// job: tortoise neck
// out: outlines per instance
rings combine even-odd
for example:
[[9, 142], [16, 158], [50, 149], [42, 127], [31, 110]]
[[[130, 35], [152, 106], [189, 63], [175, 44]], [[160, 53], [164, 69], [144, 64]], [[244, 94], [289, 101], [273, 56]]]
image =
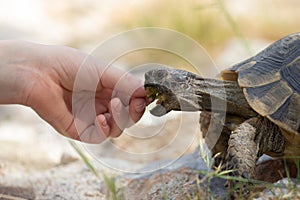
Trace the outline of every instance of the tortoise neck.
[[246, 99], [244, 95], [243, 91], [240, 87], [237, 82], [233, 81], [226, 81], [214, 79], [202, 79], [196, 80], [193, 84], [195, 89], [195, 93], [198, 97], [198, 102], [202, 110], [216, 112], [225, 112], [234, 115], [241, 116], [245, 118], [249, 118], [257, 115], [257, 113], [251, 108]]

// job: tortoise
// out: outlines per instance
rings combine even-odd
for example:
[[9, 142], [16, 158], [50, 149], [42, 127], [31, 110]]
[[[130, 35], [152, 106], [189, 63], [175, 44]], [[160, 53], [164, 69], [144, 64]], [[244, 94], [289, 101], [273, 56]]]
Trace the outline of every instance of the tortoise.
[[[300, 33], [294, 33], [275, 42], [256, 55], [239, 63], [220, 73], [222, 80], [205, 78], [184, 70], [161, 67], [147, 71], [145, 75], [145, 87], [148, 92], [148, 98], [158, 99], [157, 104], [150, 112], [156, 116], [161, 116], [172, 110], [193, 111], [201, 111], [200, 122], [203, 135], [211, 135], [208, 142], [218, 134], [214, 132], [220, 126], [221, 134], [211, 153], [216, 154], [219, 150], [223, 155], [220, 160], [225, 159], [225, 168], [234, 170], [232, 175], [249, 179], [255, 178], [255, 166], [259, 157], [265, 153], [273, 157], [300, 157]], [[222, 112], [227, 113], [223, 124], [222, 122]], [[249, 191], [245, 190], [243, 195], [248, 195]], [[209, 130], [210, 123], [214, 123]]]

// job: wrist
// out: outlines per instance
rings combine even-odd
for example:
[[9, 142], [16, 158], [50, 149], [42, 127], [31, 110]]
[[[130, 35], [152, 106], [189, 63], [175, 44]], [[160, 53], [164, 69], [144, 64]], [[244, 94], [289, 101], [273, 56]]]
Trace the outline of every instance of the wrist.
[[26, 105], [26, 92], [35, 80], [31, 74], [31, 70], [29, 66], [34, 64], [24, 55], [26, 48], [22, 47], [27, 42], [15, 41], [0, 41], [0, 104], [21, 104]]

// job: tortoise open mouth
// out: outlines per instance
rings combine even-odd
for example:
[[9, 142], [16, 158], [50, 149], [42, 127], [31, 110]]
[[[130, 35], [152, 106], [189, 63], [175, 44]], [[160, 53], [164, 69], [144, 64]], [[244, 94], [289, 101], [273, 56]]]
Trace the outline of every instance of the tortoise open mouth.
[[157, 104], [159, 104], [165, 100], [166, 100], [166, 94], [161, 92], [160, 92], [158, 88], [154, 86], [150, 86], [149, 85], [145, 86], [145, 88], [147, 92], [147, 98], [149, 99], [156, 100], [157, 98]]
[[160, 116], [164, 115], [172, 110], [174, 110], [173, 106], [176, 105], [177, 105], [177, 99], [175, 95], [167, 88], [161, 85], [155, 84], [145, 84], [145, 86], [144, 86], [147, 92], [147, 98], [153, 100], [158, 100], [156, 101], [156, 105], [152, 110], [151, 108], [150, 113], [156, 116]]

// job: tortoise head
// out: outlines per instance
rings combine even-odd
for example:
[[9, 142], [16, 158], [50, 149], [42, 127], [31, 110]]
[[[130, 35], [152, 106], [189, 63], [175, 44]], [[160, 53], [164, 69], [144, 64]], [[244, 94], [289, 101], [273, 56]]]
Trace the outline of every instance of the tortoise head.
[[195, 89], [193, 83], [196, 76], [189, 72], [181, 70], [175, 69], [165, 68], [161, 67], [149, 71], [145, 73], [145, 88], [147, 91], [147, 97], [151, 99], [157, 99], [157, 105], [150, 111], [153, 115], [157, 116], [161, 116], [167, 113], [172, 110], [193, 111], [199, 111], [198, 97], [195, 93]]

